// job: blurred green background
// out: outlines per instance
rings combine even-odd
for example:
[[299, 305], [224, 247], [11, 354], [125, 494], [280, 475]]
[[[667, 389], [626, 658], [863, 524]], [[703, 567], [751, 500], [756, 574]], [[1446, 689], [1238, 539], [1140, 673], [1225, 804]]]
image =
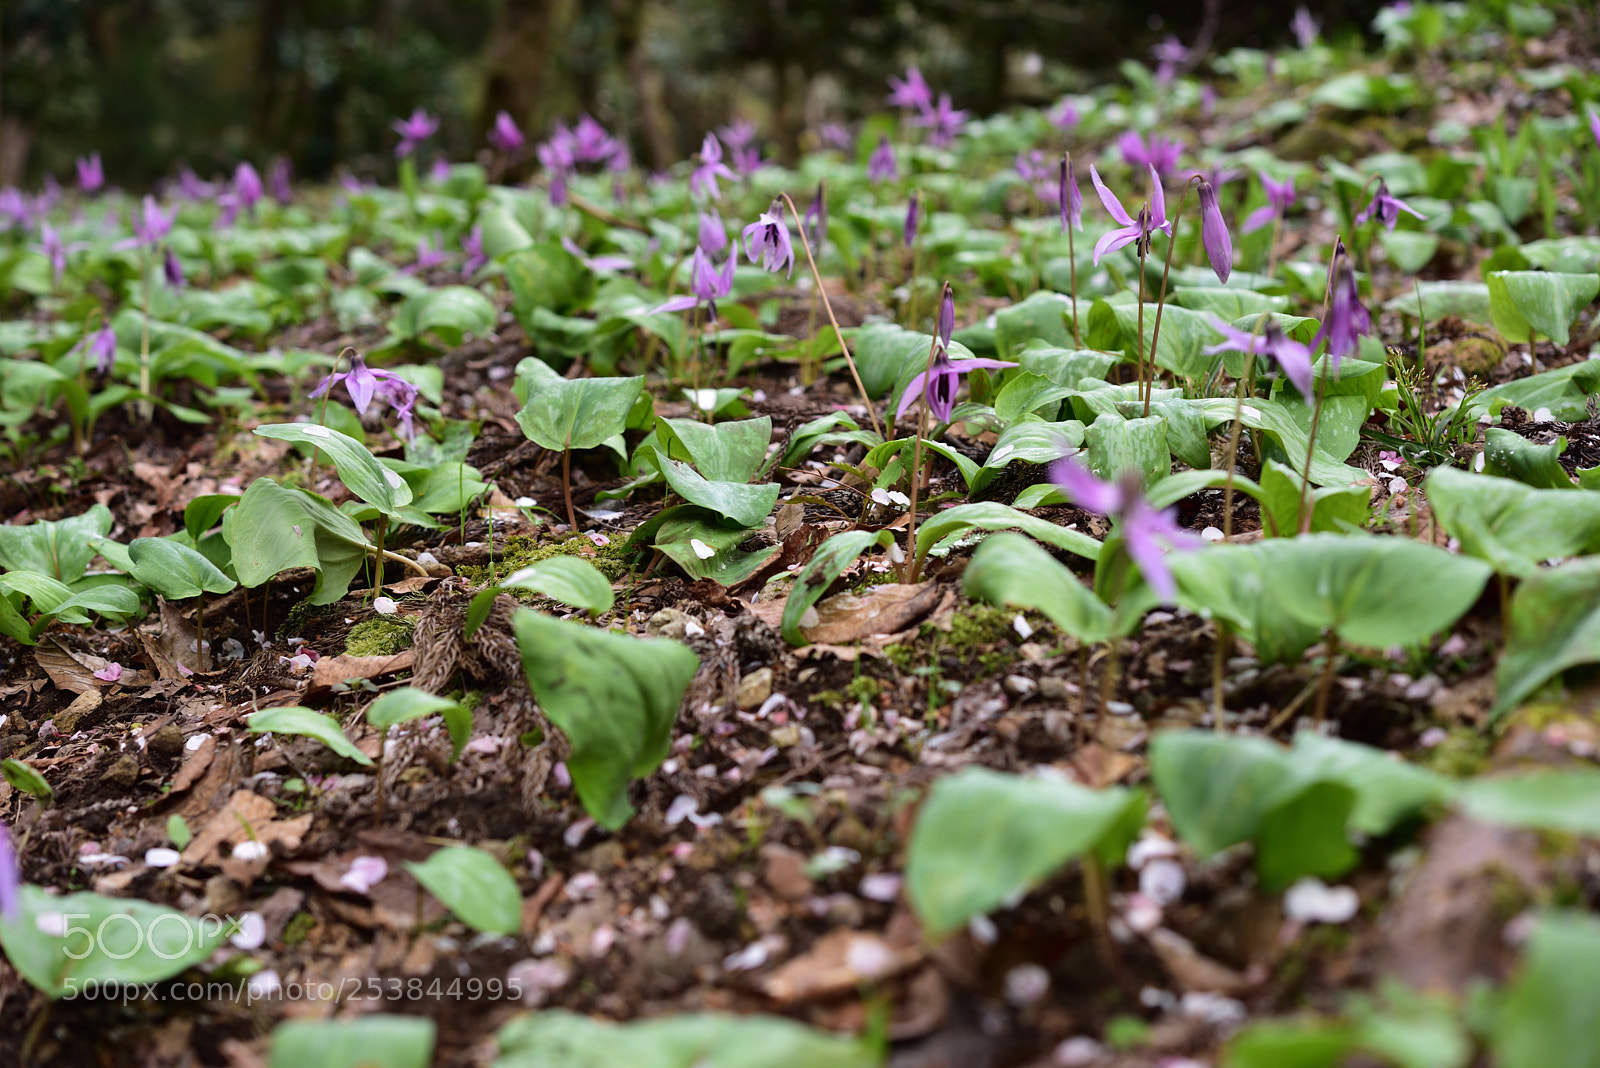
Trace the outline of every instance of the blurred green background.
[[[498, 109], [508, 110], [534, 139], [544, 137], [554, 121], [586, 111], [626, 138], [640, 163], [659, 168], [694, 151], [704, 131], [739, 116], [758, 122], [769, 147], [792, 160], [807, 127], [881, 110], [887, 76], [918, 62], [932, 85], [978, 116], [1017, 103], [1043, 104], [1100, 76], [1129, 56], [1148, 62], [1151, 47], [1169, 34], [1216, 49], [1287, 41], [1293, 4], [1277, 0], [930, 0], [914, 3], [891, 0], [5, 0], [0, 6], [0, 184], [35, 184], [48, 172], [67, 179], [75, 156], [99, 150], [111, 182], [136, 189], [186, 162], [203, 175], [286, 153], [301, 177], [322, 178], [341, 165], [374, 177], [393, 167], [391, 119], [422, 106], [443, 118], [439, 144], [455, 159], [471, 157]], [[1329, 31], [1367, 26], [1376, 0], [1308, 4]]]

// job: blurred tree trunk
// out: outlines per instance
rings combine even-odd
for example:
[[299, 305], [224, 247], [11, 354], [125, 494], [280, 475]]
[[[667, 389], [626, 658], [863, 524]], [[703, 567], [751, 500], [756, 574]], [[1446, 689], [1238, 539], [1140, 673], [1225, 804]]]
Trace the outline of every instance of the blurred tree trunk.
[[506, 0], [490, 40], [486, 62], [487, 74], [481, 123], [486, 130], [498, 111], [505, 110], [534, 138], [540, 137], [550, 121], [564, 111], [561, 89], [566, 81], [566, 65], [560, 59], [566, 29], [572, 21], [571, 0]]
[[616, 23], [617, 52], [624, 59], [636, 106], [635, 113], [639, 137], [643, 143], [648, 164], [657, 170], [664, 169], [679, 157], [673, 143], [671, 120], [664, 105], [661, 78], [648, 62], [643, 31], [645, 0], [613, 0], [613, 11]]

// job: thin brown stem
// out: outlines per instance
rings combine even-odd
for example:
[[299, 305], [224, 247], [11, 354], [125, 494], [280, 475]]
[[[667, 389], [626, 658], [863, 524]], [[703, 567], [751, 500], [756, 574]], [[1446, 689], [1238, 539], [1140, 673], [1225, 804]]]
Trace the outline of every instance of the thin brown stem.
[[1319, 726], [1326, 721], [1330, 692], [1340, 651], [1340, 640], [1336, 633], [1330, 632], [1326, 644], [1326, 659], [1318, 686], [1314, 708], [1315, 721]]
[[1324, 355], [1324, 372], [1317, 385], [1314, 411], [1308, 438], [1307, 455], [1304, 467], [1302, 484], [1297, 505], [1297, 526], [1300, 533], [1308, 533], [1312, 524], [1314, 507], [1308, 506], [1311, 485], [1309, 476], [1313, 461], [1315, 445], [1326, 392], [1326, 386], [1331, 363], [1331, 357]]
[[1272, 279], [1275, 275], [1278, 257], [1278, 245], [1282, 221], [1282, 212], [1275, 214], [1271, 238], [1271, 243], [1269, 251], [1269, 261], [1266, 274], [1268, 279]]
[[1077, 281], [1076, 275], [1075, 244], [1072, 232], [1073, 228], [1069, 223], [1068, 228], [1071, 295], [1074, 340], [1075, 348], [1081, 349], [1082, 345], [1080, 328], [1078, 318], [1078, 307], [1076, 295]]
[[572, 501], [570, 474], [571, 448], [562, 450], [562, 482], [565, 506], [570, 530], [574, 534], [579, 533]]
[[1084, 854], [1080, 862], [1082, 874], [1086, 912], [1094, 933], [1095, 944], [1105, 966], [1114, 971], [1121, 967], [1114, 941], [1110, 936], [1107, 879], [1104, 865], [1092, 850]]
[[781, 196], [793, 218], [815, 283], [816, 291], [820, 294], [826, 311], [854, 382], [866, 408], [873, 430], [883, 437], [884, 433], [879, 423], [872, 403], [865, 388], [827, 295], [810, 246], [801, 217], [789, 195], [783, 192]]
[[1216, 621], [1217, 636], [1214, 652], [1212, 679], [1213, 690], [1212, 703], [1213, 726], [1216, 731], [1223, 732], [1226, 728], [1224, 716], [1224, 688], [1226, 659], [1231, 643], [1231, 632], [1225, 620], [1218, 617]]
[[927, 397], [931, 384], [931, 374], [938, 348], [938, 336], [930, 344], [930, 350], [925, 371], [922, 402], [919, 406], [911, 478], [906, 557], [902, 573], [903, 584], [914, 584], [917, 580], [920, 562], [916, 541], [916, 525], [922, 461], [922, 445], [928, 411]]
[[[1155, 370], [1155, 361], [1161, 326], [1163, 308], [1174, 250], [1177, 243], [1181, 213], [1190, 188], [1196, 180], [1201, 180], [1199, 175], [1194, 175], [1184, 186], [1177, 209], [1170, 221], [1172, 227], [1165, 259], [1161, 287], [1158, 298], [1156, 317], [1151, 339], [1151, 378], [1150, 389], [1146, 392], [1144, 414], [1149, 417], [1150, 394], [1153, 390], [1153, 381]], [[1141, 260], [1141, 287], [1143, 276], [1143, 264]]]

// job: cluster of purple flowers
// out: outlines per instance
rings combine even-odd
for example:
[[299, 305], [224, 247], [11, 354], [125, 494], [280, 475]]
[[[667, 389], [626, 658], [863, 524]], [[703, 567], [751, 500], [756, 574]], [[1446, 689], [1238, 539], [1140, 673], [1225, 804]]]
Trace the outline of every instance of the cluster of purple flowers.
[[1163, 176], [1169, 176], [1176, 172], [1179, 160], [1185, 147], [1182, 142], [1168, 139], [1158, 133], [1152, 133], [1148, 139], [1131, 130], [1121, 135], [1117, 141], [1118, 150], [1124, 162], [1136, 169], [1150, 167]]
[[928, 130], [928, 142], [935, 147], [944, 147], [951, 143], [960, 131], [967, 117], [967, 112], [953, 107], [948, 93], [941, 93], [936, 102], [932, 91], [917, 66], [909, 66], [904, 79], [890, 77], [889, 82], [891, 91], [886, 99], [889, 105], [916, 112], [908, 122]]
[[631, 167], [631, 155], [624, 142], [614, 137], [592, 116], [583, 113], [573, 128], [559, 121], [550, 137], [536, 146], [537, 158], [549, 177], [551, 202], [559, 207], [567, 201], [567, 184], [581, 166], [602, 165], [614, 173], [623, 173]]

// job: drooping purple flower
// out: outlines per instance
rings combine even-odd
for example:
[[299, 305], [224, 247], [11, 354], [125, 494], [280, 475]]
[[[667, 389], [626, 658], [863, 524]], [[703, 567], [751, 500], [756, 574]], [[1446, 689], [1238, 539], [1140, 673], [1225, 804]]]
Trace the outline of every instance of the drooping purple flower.
[[429, 180], [435, 184], [442, 184], [449, 179], [451, 172], [450, 164], [444, 156], [440, 155], [434, 158], [430, 166], [429, 175]]
[[1064, 153], [1059, 166], [1058, 189], [1058, 197], [1061, 228], [1063, 235], [1071, 225], [1081, 232], [1083, 228], [1082, 219], [1082, 198], [1070, 153]]
[[909, 248], [914, 245], [919, 230], [920, 212], [920, 194], [919, 190], [913, 190], [908, 206], [903, 228], [903, 240], [905, 247]]
[[1231, 273], [1233, 254], [1231, 238], [1219, 206], [1214, 186], [1210, 182], [1202, 180], [1199, 186], [1199, 199], [1201, 211], [1201, 239], [1207, 257], [1220, 282], [1225, 285]]
[[1298, 5], [1289, 25], [1300, 49], [1310, 49], [1316, 42], [1320, 28], [1320, 22], [1314, 18], [1304, 5]]
[[1398, 198], [1391, 195], [1385, 182], [1380, 178], [1377, 191], [1371, 201], [1354, 219], [1355, 225], [1360, 225], [1372, 218], [1383, 224], [1390, 233], [1395, 229], [1401, 210], [1419, 219], [1426, 219], [1423, 215]]
[[15, 923], [21, 918], [22, 912], [20, 895], [22, 883], [20, 869], [7, 826], [0, 821], [0, 915], [5, 921]]
[[1188, 60], [1190, 50], [1176, 35], [1169, 35], [1151, 49], [1152, 56], [1157, 60], [1156, 77], [1157, 83], [1163, 86], [1169, 85], [1174, 80], [1178, 68]]
[[1276, 219], [1282, 217], [1297, 199], [1292, 175], [1280, 184], [1264, 172], [1258, 172], [1258, 176], [1268, 199], [1268, 203], [1252, 212], [1246, 219], [1241, 229], [1243, 233], [1250, 233], [1272, 223]]
[[247, 160], [237, 166], [233, 180], [233, 189], [245, 210], [251, 210], [265, 194], [264, 185], [257, 170]]
[[412, 154], [421, 142], [429, 138], [438, 130], [439, 120], [420, 107], [415, 109], [409, 118], [392, 120], [391, 128], [401, 137], [395, 148], [396, 158], [404, 158]]
[[425, 236], [418, 244], [416, 257], [413, 263], [403, 270], [407, 273], [415, 273], [441, 265], [447, 259], [442, 234], [436, 230], [431, 240]]
[[525, 136], [507, 111], [501, 110], [497, 114], [494, 122], [487, 134], [487, 140], [494, 149], [508, 155], [521, 148], [525, 142]]
[[467, 234], [463, 235], [461, 242], [466, 257], [462, 265], [463, 275], [471, 276], [489, 261], [484, 249], [482, 226], [475, 224]]
[[944, 147], [950, 144], [960, 131], [968, 113], [964, 110], [953, 109], [949, 93], [941, 93], [936, 105], [921, 109], [918, 114], [910, 120], [911, 124], [926, 128], [928, 132], [928, 143], [935, 147]]
[[1016, 363], [983, 358], [957, 361], [950, 360], [948, 348], [953, 334], [955, 317], [953, 291], [946, 282], [938, 316], [931, 368], [919, 373], [907, 384], [896, 413], [896, 419], [901, 418], [919, 398], [924, 398], [929, 413], [940, 423], [949, 423], [952, 414], [961, 376], [977, 369], [1000, 369], [1016, 367]]
[[575, 159], [580, 163], [603, 163], [615, 153], [617, 142], [596, 119], [586, 113], [580, 116], [577, 124], [573, 131], [573, 148]]
[[104, 325], [99, 330], [83, 336], [71, 351], [83, 351], [86, 359], [92, 359], [98, 373], [103, 375], [109, 372], [114, 365], [117, 342], [116, 335], [109, 325]]
[[360, 355], [351, 356], [350, 367], [347, 371], [331, 374], [323, 379], [311, 393], [310, 397], [320, 397], [338, 383], [343, 383], [358, 413], [364, 416], [375, 398], [391, 406], [399, 419], [401, 436], [408, 440], [413, 436], [413, 410], [418, 394], [417, 387], [390, 371], [368, 368]]
[[916, 65], [907, 67], [905, 79], [901, 79], [891, 76], [888, 81], [891, 91], [886, 100], [889, 106], [917, 110], [931, 107], [933, 102], [932, 91]]
[[615, 254], [604, 254], [591, 257], [568, 236], [563, 235], [560, 239], [560, 243], [564, 249], [583, 263], [586, 268], [597, 273], [630, 269], [635, 265], [629, 257]]
[[734, 181], [739, 176], [723, 163], [723, 148], [715, 134], [708, 132], [704, 137], [698, 158], [700, 162], [691, 173], [689, 183], [691, 194], [705, 193], [713, 200], [720, 200], [719, 177]]
[[185, 286], [185, 275], [181, 262], [174, 251], [169, 246], [164, 251], [163, 270], [165, 280], [170, 287], [176, 289]]
[[536, 153], [538, 160], [549, 176], [549, 194], [552, 205], [559, 207], [567, 203], [567, 183], [577, 165], [572, 149], [572, 135], [563, 124], [558, 123], [551, 137], [537, 146]]
[[274, 199], [280, 206], [288, 206], [293, 200], [293, 188], [292, 184], [293, 172], [292, 164], [288, 157], [280, 155], [274, 159], [267, 178], [267, 184]]
[[1070, 98], [1063, 97], [1050, 110], [1047, 114], [1047, 118], [1051, 125], [1064, 132], [1069, 132], [1081, 122], [1081, 116], [1078, 110]]
[[848, 152], [853, 146], [854, 140], [848, 127], [842, 123], [834, 122], [826, 122], [817, 128], [817, 137], [823, 147]]
[[723, 143], [734, 152], [751, 147], [754, 143], [758, 130], [756, 123], [747, 119], [739, 119], [722, 127], [717, 131]]
[[1147, 140], [1135, 131], [1130, 130], [1121, 135], [1117, 141], [1118, 150], [1124, 162], [1135, 168], [1150, 166], [1163, 175], [1167, 175], [1175, 171], [1184, 148], [1183, 142], [1168, 139], [1154, 132]]
[[1600, 147], [1600, 112], [1592, 111], [1588, 113], [1590, 131], [1598, 147]]
[[1360, 337], [1370, 334], [1372, 330], [1371, 315], [1361, 302], [1358, 279], [1340, 240], [1336, 246], [1330, 280], [1330, 294], [1327, 317], [1311, 344], [1313, 352], [1319, 343], [1326, 341], [1332, 367], [1335, 373], [1344, 358], [1358, 351]]
[[1248, 332], [1234, 327], [1213, 312], [1210, 316], [1210, 325], [1226, 340], [1202, 350], [1205, 356], [1231, 351], [1270, 357], [1303, 397], [1311, 397], [1313, 376], [1311, 356], [1311, 348], [1286, 336], [1270, 316], [1259, 333]]
[[699, 213], [698, 236], [699, 247], [714, 255], [722, 252], [729, 245], [725, 225], [720, 215], [713, 207]]
[[1130, 216], [1119, 200], [1102, 182], [1095, 167], [1091, 164], [1091, 179], [1106, 210], [1123, 227], [1106, 233], [1096, 243], [1093, 260], [1096, 265], [1106, 253], [1134, 244], [1136, 249], [1147, 252], [1152, 235], [1159, 230], [1172, 237], [1172, 223], [1165, 216], [1164, 195], [1160, 177], [1152, 164], [1148, 168], [1152, 184], [1150, 207], [1141, 208], [1137, 220]]
[[229, 228], [235, 223], [242, 210], [242, 202], [238, 195], [231, 191], [224, 191], [218, 193], [215, 199], [218, 213], [214, 221], [215, 228], [220, 230]]
[[100, 154], [95, 152], [86, 157], [81, 157], [76, 160], [77, 179], [80, 190], [86, 194], [91, 194], [101, 189], [105, 183], [104, 172]]
[[867, 177], [871, 182], [892, 181], [898, 176], [898, 168], [894, 149], [886, 135], [881, 135], [879, 143], [869, 157], [867, 165]]
[[59, 285], [67, 265], [69, 253], [87, 247], [79, 243], [68, 244], [64, 242], [58, 231], [47, 222], [40, 224], [40, 243], [37, 248], [51, 264], [53, 285]]
[[1074, 458], [1066, 456], [1051, 465], [1050, 478], [1073, 503], [1086, 510], [1118, 519], [1127, 552], [1147, 583], [1163, 603], [1172, 603], [1177, 597], [1176, 583], [1166, 560], [1166, 552], [1193, 550], [1203, 545], [1200, 539], [1177, 524], [1174, 509], [1158, 510], [1145, 499], [1135, 473], [1116, 483], [1103, 482]]
[[767, 211], [759, 216], [757, 221], [745, 227], [741, 232], [746, 258], [752, 263], [759, 263], [765, 270], [774, 273], [787, 266], [788, 275], [792, 277], [794, 259], [791, 239], [782, 215], [782, 205], [780, 201], [774, 201]]
[[684, 311], [703, 303], [708, 304], [712, 319], [716, 319], [715, 301], [731, 294], [734, 279], [738, 248], [734, 245], [722, 269], [716, 268], [710, 255], [704, 247], [697, 245], [691, 264], [691, 294], [671, 298], [650, 310], [649, 314]]
[[213, 185], [200, 179], [191, 167], [186, 165], [180, 169], [176, 184], [179, 193], [188, 199], [198, 201], [210, 199], [214, 194], [215, 190]]
[[152, 195], [146, 195], [143, 199], [140, 215], [134, 221], [135, 242], [148, 248], [156, 245], [169, 234], [176, 216], [176, 209], [164, 213]]
[[819, 180], [816, 194], [812, 203], [803, 217], [802, 222], [809, 242], [814, 250], [820, 251], [826, 242], [828, 234], [828, 223], [825, 181]]

